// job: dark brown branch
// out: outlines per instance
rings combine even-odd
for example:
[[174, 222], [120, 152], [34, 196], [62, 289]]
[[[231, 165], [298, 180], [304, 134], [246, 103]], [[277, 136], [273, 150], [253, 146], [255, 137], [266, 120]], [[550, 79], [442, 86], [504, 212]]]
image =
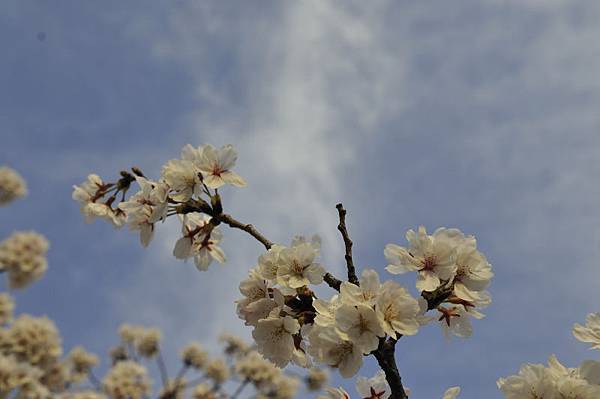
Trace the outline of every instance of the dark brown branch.
[[238, 221], [231, 216], [227, 214], [222, 214], [217, 217], [219, 221], [224, 223], [230, 226], [230, 227], [239, 229], [245, 231], [259, 241], [268, 250], [272, 247], [273, 243], [256, 230], [252, 224], [244, 224]]
[[444, 302], [445, 302], [452, 293], [453, 289], [447, 289], [440, 287], [432, 292], [423, 291], [420, 295], [426, 300], [428, 304], [428, 309], [426, 310], [431, 310], [435, 309]]
[[353, 243], [350, 238], [347, 229], [345, 220], [346, 212], [341, 203], [336, 205], [339, 215], [339, 220], [338, 229], [340, 232], [344, 241], [345, 247], [345, 258], [347, 267], [348, 281], [358, 286], [359, 285], [359, 281], [356, 275], [355, 267], [353, 263], [352, 252], [352, 247]]
[[342, 281], [333, 276], [331, 273], [326, 273], [324, 276], [324, 281], [332, 288], [339, 292]]
[[395, 356], [395, 345], [397, 341], [391, 338], [387, 339], [381, 337], [378, 349], [372, 352], [377, 360], [379, 365], [384, 372], [391, 391], [390, 399], [407, 399], [408, 397], [404, 389], [400, 375], [396, 365]]

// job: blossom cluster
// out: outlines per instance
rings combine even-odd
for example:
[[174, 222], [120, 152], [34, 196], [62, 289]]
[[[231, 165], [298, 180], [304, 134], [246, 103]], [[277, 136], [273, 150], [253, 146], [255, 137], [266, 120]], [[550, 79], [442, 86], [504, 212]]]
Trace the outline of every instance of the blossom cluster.
[[[365, 268], [358, 280], [353, 266], [349, 270], [349, 281], [340, 281], [331, 276], [320, 262], [320, 240], [316, 236], [311, 239], [298, 236], [287, 246], [271, 243], [250, 225], [244, 225], [224, 213], [219, 189], [226, 184], [241, 187], [247, 183], [233, 170], [238, 154], [230, 144], [217, 149], [208, 144], [196, 148], [190, 145], [184, 146], [180, 158], [168, 161], [162, 168], [160, 178], [155, 181], [148, 179], [138, 167], [121, 173], [121, 178], [115, 182], [105, 182], [94, 173], [82, 184], [74, 187], [73, 198], [79, 202], [87, 221], [97, 218], [106, 219], [117, 227], [127, 224], [131, 230], [139, 231], [142, 246], [147, 246], [152, 239], [156, 223], [176, 214], [181, 222], [181, 235], [174, 245], [173, 254], [178, 259], [193, 259], [198, 270], [206, 270], [214, 259], [221, 264], [227, 259], [221, 245], [223, 236], [219, 228], [222, 223], [246, 231], [264, 245], [267, 250], [239, 286], [243, 297], [237, 301], [237, 314], [247, 325], [253, 327], [252, 335], [260, 354], [281, 368], [291, 363], [307, 368], [316, 363], [339, 369], [340, 374], [345, 377], [353, 376], [359, 371], [365, 355], [380, 353], [386, 341], [416, 334], [421, 326], [437, 319], [446, 335], [469, 337], [472, 333], [471, 318], [481, 319], [484, 315], [479, 311], [491, 303], [491, 297], [486, 290], [493, 276], [489, 262], [477, 248], [476, 239], [456, 229], [440, 228], [429, 236], [424, 227], [407, 233], [408, 247], [389, 243], [383, 251], [389, 263], [386, 269], [390, 274], [415, 272], [417, 276], [418, 299], [395, 280], [381, 281], [376, 270]], [[339, 292], [328, 300], [319, 299], [311, 287], [325, 282]], [[126, 194], [134, 180], [141, 189], [128, 198]], [[345, 245], [350, 239], [344, 235]]]
[[[153, 237], [156, 223], [176, 214], [180, 217], [182, 228], [182, 236], [175, 244], [173, 253], [176, 258], [183, 259], [193, 258], [196, 266], [199, 270], [207, 270], [213, 259], [223, 264], [226, 255], [219, 246], [222, 236], [218, 228], [221, 205], [218, 189], [227, 184], [239, 187], [245, 186], [245, 180], [232, 170], [237, 158], [237, 153], [231, 145], [226, 145], [218, 149], [208, 144], [196, 148], [186, 144], [181, 153], [181, 158], [168, 161], [162, 168], [160, 178], [156, 181], [148, 180], [139, 168], [132, 168], [132, 173], [122, 170], [120, 179], [115, 182], [105, 182], [97, 174], [90, 174], [82, 184], [74, 187], [72, 198], [80, 203], [80, 209], [88, 223], [98, 218], [108, 221], [118, 228], [127, 224], [132, 231], [138, 231], [142, 246], [148, 246]], [[126, 199], [126, 194], [135, 180], [140, 190]]]
[[[390, 397], [390, 388], [386, 380], [384, 372], [380, 370], [372, 378], [358, 377], [356, 380], [355, 388], [360, 398], [373, 399], [386, 399]], [[326, 394], [318, 397], [318, 399], [350, 399], [350, 395], [343, 387], [335, 388], [330, 387], [326, 389]], [[461, 390], [459, 387], [453, 387], [448, 389], [447, 389], [443, 395], [442, 399], [456, 399]], [[410, 389], [405, 388], [407, 395], [411, 394]]]
[[0, 166], [0, 206], [5, 205], [23, 196], [27, 195], [27, 187], [25, 182], [18, 172], [11, 168], [4, 166]]
[[47, 261], [46, 256], [49, 246], [49, 244], [45, 237], [40, 234], [33, 231], [22, 231], [13, 233], [10, 237], [0, 243], [0, 271], [8, 273], [9, 288], [18, 289], [23, 288], [42, 277], [47, 269]]
[[[478, 310], [491, 303], [490, 295], [485, 291], [493, 275], [490, 265], [483, 254], [477, 250], [475, 237], [465, 235], [456, 229], [440, 228], [430, 237], [422, 226], [416, 233], [411, 230], [406, 234], [410, 244], [407, 249], [394, 244], [387, 245], [384, 252], [390, 264], [385, 268], [394, 275], [410, 271], [417, 272], [417, 287], [422, 295], [417, 299], [395, 280], [382, 281], [374, 269], [364, 269], [357, 285], [348, 281], [341, 283], [338, 294], [327, 300], [318, 299], [309, 286], [322, 283], [325, 272], [324, 267], [316, 262], [320, 249], [320, 240], [314, 236], [310, 241], [303, 237], [296, 237], [289, 247], [274, 245], [265, 253], [259, 257], [257, 266], [250, 270], [249, 277], [239, 284], [243, 298], [237, 301], [237, 313], [247, 324], [254, 327], [253, 335], [260, 353], [281, 367], [291, 362], [304, 367], [310, 366], [312, 361], [339, 369], [341, 376], [348, 377], [355, 375], [363, 364], [363, 356], [374, 352], [386, 338], [393, 339], [417, 334], [420, 327], [437, 318], [445, 333], [465, 337], [472, 334], [470, 319], [484, 317]], [[428, 316], [427, 310], [437, 310], [438, 317]]]
[[[154, 393], [158, 399], [214, 399], [228, 397], [227, 391], [237, 382], [240, 390], [249, 384], [258, 398], [291, 399], [300, 388], [303, 379], [285, 373], [243, 340], [231, 334], [222, 334], [223, 356], [212, 356], [200, 343], [192, 342], [183, 348], [180, 355], [181, 367], [176, 376], [170, 377], [161, 353], [162, 333], [157, 329], [123, 323], [119, 329], [119, 343], [109, 351], [110, 367], [102, 379], [96, 378], [93, 369], [101, 363], [98, 357], [78, 345], [65, 356], [61, 336], [54, 322], [46, 316], [38, 317], [27, 314], [14, 315], [15, 301], [8, 293], [0, 293], [0, 397], [19, 399], [145, 399]], [[8, 278], [11, 288], [23, 288], [40, 277], [46, 269], [46, 252], [49, 244], [41, 235], [31, 232], [17, 232], [0, 244], [0, 265]], [[314, 369], [309, 371], [303, 380], [308, 391], [319, 391], [327, 383], [327, 373]], [[89, 215], [105, 217], [113, 222], [117, 222], [126, 215], [104, 203], [102, 213], [90, 202], [83, 212]], [[86, 187], [75, 189], [77, 196], [89, 193], [96, 189], [111, 190], [92, 174]], [[155, 389], [147, 363], [155, 361], [161, 380], [159, 388]], [[143, 209], [132, 210], [131, 201], [136, 201], [136, 195], [118, 205], [130, 211], [129, 218]], [[194, 219], [194, 214], [187, 214], [183, 225], [190, 227]], [[112, 191], [126, 190], [122, 181]], [[212, 226], [212, 231], [205, 234], [213, 239], [216, 226]], [[138, 176], [138, 181], [144, 186], [145, 178]], [[234, 175], [225, 173], [226, 181]], [[218, 185], [214, 177], [210, 185]], [[154, 206], [145, 201], [144, 206]], [[234, 181], [240, 183], [240, 178]]]
[[[600, 361], [592, 360], [583, 361], [578, 368], [569, 368], [560, 363], [556, 356], [550, 355], [547, 367], [541, 364], [526, 364], [521, 367], [518, 374], [504, 378], [500, 378], [497, 382], [498, 387], [507, 399], [535, 399], [539, 398], [550, 399], [596, 399], [600, 397]], [[592, 344], [592, 349], [600, 349], [600, 313], [587, 315], [586, 325], [576, 324], [573, 329], [573, 334], [579, 341]]]

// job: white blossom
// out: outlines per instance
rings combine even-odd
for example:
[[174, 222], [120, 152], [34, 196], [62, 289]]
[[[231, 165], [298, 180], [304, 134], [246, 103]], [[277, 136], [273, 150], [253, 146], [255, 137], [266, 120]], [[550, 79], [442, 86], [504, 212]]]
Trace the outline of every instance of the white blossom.
[[586, 323], [585, 327], [580, 324], [575, 324], [573, 330], [573, 334], [579, 341], [592, 344], [592, 349], [600, 349], [600, 313], [589, 313], [586, 318]]
[[216, 189], [226, 184], [231, 184], [238, 187], [242, 187], [246, 185], [245, 180], [239, 175], [231, 170], [235, 164], [237, 157], [237, 153], [232, 145], [226, 145], [218, 149], [210, 145], [205, 145], [202, 150], [202, 154], [196, 165], [201, 170], [204, 182], [208, 187]]
[[365, 269], [362, 273], [359, 286], [349, 282], [342, 282], [340, 289], [341, 297], [344, 303], [365, 304], [370, 306], [374, 305], [381, 290], [381, 286], [379, 276], [375, 270], [369, 269]]
[[348, 335], [349, 339], [353, 341], [365, 355], [378, 348], [379, 338], [385, 335], [383, 328], [380, 324], [376, 314], [372, 307], [360, 304], [359, 305], [343, 304], [336, 310], [335, 317], [336, 325], [340, 330]]
[[477, 248], [476, 240], [474, 236], [465, 236], [459, 229], [445, 229], [443, 234], [440, 234], [436, 239], [447, 241], [449, 245], [456, 249], [456, 274], [454, 278], [454, 291], [455, 295], [464, 300], [473, 300], [477, 297], [477, 293], [486, 289], [494, 275], [491, 270], [491, 266], [484, 255]]
[[27, 195], [27, 187], [25, 182], [18, 172], [11, 168], [4, 166], [0, 166], [0, 205], [5, 205], [15, 200], [16, 199]]
[[257, 344], [258, 350], [263, 356], [271, 361], [279, 367], [284, 367], [291, 360], [294, 350], [294, 342], [293, 335], [298, 333], [300, 326], [298, 322], [293, 318], [289, 316], [279, 317], [275, 316], [259, 320], [252, 334]]
[[260, 255], [258, 261], [258, 272], [264, 279], [268, 280], [275, 281], [277, 277], [277, 272], [279, 265], [279, 255], [282, 249], [286, 248], [285, 247], [275, 244], [265, 253]]
[[303, 243], [298, 245], [282, 249], [279, 253], [279, 265], [277, 271], [277, 282], [282, 286], [294, 289], [313, 284], [320, 284], [323, 280], [325, 272], [324, 268], [318, 263], [314, 262], [317, 252], [313, 246], [309, 243]]
[[446, 390], [442, 399], [454, 399], [457, 397], [461, 390], [460, 387], [452, 387]]
[[368, 378], [361, 376], [357, 378], [356, 383], [356, 389], [359, 394], [361, 398], [385, 399], [389, 398], [391, 394], [391, 390], [386, 380], [384, 371], [380, 369], [372, 378]]
[[418, 272], [416, 286], [421, 291], [433, 291], [444, 281], [452, 279], [456, 271], [456, 249], [446, 237], [447, 229], [443, 228], [437, 229], [432, 236], [428, 235], [424, 227], [420, 226], [416, 234], [412, 229], [407, 232], [406, 237], [410, 245], [406, 248], [393, 244], [386, 245], [384, 253], [390, 264], [386, 267], [387, 271], [393, 274], [400, 274], [412, 271]]
[[119, 203], [119, 208], [127, 215], [127, 222], [131, 230], [140, 231], [140, 241], [144, 247], [148, 246], [152, 238], [154, 231], [154, 223], [165, 218], [167, 210], [167, 202], [168, 186], [163, 183], [152, 182], [142, 177], [137, 177], [136, 180], [142, 189], [128, 199], [130, 200]]
[[420, 311], [420, 307], [418, 301], [412, 297], [408, 291], [395, 282], [391, 281], [386, 281], [383, 285], [375, 307], [377, 317], [386, 334], [392, 337], [396, 338], [396, 333], [404, 335], [413, 335], [417, 333], [419, 326], [419, 322], [418, 318]]
[[105, 184], [99, 176], [95, 174], [89, 174], [86, 181], [79, 186], [74, 185], [73, 188], [72, 198], [80, 203], [80, 209], [85, 218], [86, 223], [90, 223], [96, 218], [101, 218], [110, 221], [115, 227], [119, 227], [123, 226], [126, 220], [126, 215], [119, 208], [113, 209], [110, 205], [110, 199], [106, 202], [98, 202], [110, 187], [110, 185]]
[[333, 327], [335, 324], [335, 312], [338, 307], [342, 305], [341, 297], [335, 294], [329, 301], [325, 301], [320, 299], [313, 300], [313, 306], [316, 310], [317, 314], [314, 321], [316, 325], [323, 327]]
[[162, 180], [175, 192], [170, 196], [177, 201], [184, 202], [188, 200], [194, 195], [199, 196], [202, 192], [202, 183], [199, 175], [200, 171], [192, 161], [175, 159], [169, 161], [162, 167], [161, 174]]
[[308, 351], [317, 361], [339, 369], [341, 375], [346, 378], [351, 377], [356, 374], [362, 365], [363, 361], [363, 353], [358, 346], [343, 333], [334, 328], [330, 328], [315, 326], [309, 334], [309, 339], [310, 343]]
[[199, 213], [188, 213], [183, 217], [182, 226], [183, 237], [177, 241], [172, 254], [179, 259], [186, 259], [190, 257], [194, 257], [194, 262], [198, 270], [205, 271], [207, 270], [213, 259], [220, 263], [224, 263], [226, 258], [224, 252], [218, 245], [222, 238], [222, 234], [218, 228], [210, 225], [210, 217]]
[[498, 387], [502, 392], [506, 399], [558, 399], [557, 393], [553, 382], [554, 378], [550, 371], [540, 364], [525, 364], [520, 370], [518, 375], [511, 376], [505, 379], [501, 377], [497, 382]]

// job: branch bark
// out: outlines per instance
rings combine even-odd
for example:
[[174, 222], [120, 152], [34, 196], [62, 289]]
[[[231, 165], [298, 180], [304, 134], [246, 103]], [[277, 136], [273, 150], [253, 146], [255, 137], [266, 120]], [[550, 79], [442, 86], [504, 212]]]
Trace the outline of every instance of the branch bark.
[[230, 227], [239, 229], [245, 231], [256, 239], [268, 250], [273, 246], [273, 243], [265, 237], [257, 230], [256, 230], [252, 224], [245, 224], [240, 222], [235, 219], [230, 215], [226, 214], [222, 214], [217, 217], [219, 221], [224, 223], [230, 226]]
[[332, 274], [328, 272], [324, 276], [324, 281], [332, 288], [339, 292], [340, 290], [341, 285], [342, 281], [333, 276]]
[[379, 365], [384, 372], [391, 391], [390, 399], [407, 399], [408, 397], [403, 386], [401, 377], [396, 365], [395, 356], [395, 347], [397, 340], [390, 338], [389, 339], [381, 338], [380, 340], [378, 349], [373, 352], [372, 353], [377, 360]]
[[352, 250], [353, 243], [349, 236], [345, 221], [346, 211], [341, 203], [338, 203], [336, 206], [339, 216], [339, 220], [338, 229], [342, 236], [345, 246], [345, 258], [347, 267], [347, 271], [348, 281], [358, 286], [359, 285], [359, 281], [356, 274], [356, 270], [353, 263]]

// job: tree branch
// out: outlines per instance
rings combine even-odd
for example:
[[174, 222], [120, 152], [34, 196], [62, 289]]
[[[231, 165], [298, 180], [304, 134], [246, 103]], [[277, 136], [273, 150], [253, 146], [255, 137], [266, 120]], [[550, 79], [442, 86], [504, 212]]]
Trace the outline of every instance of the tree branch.
[[[233, 228], [237, 228], [246, 232], [252, 236], [261, 243], [268, 251], [274, 244], [263, 235], [251, 224], [244, 224], [240, 222], [235, 219], [230, 215], [226, 214], [216, 216], [212, 216], [220, 223], [224, 223]], [[340, 291], [341, 281], [335, 277], [330, 273], [326, 273], [324, 276], [324, 281], [332, 288], [339, 292]], [[350, 241], [350, 246], [352, 245]], [[350, 254], [351, 257], [351, 251]]]
[[359, 285], [359, 281], [356, 275], [355, 267], [353, 263], [352, 252], [352, 247], [353, 243], [349, 236], [347, 229], [345, 220], [346, 212], [341, 203], [336, 205], [339, 216], [339, 220], [338, 229], [340, 232], [344, 241], [345, 247], [345, 258], [347, 267], [348, 281], [358, 286]]
[[244, 224], [240, 222], [235, 219], [230, 215], [226, 214], [222, 214], [216, 217], [218, 221], [222, 222], [230, 226], [230, 227], [239, 229], [245, 231], [259, 241], [268, 251], [274, 244], [256, 230], [252, 224]]
[[324, 281], [332, 288], [339, 292], [342, 281], [333, 276], [332, 274], [328, 272], [324, 276]]
[[392, 338], [387, 339], [383, 338], [380, 338], [378, 349], [372, 352], [377, 360], [379, 365], [384, 372], [391, 391], [390, 399], [407, 399], [408, 397], [404, 389], [400, 375], [396, 365], [395, 356], [395, 345], [397, 341]]

